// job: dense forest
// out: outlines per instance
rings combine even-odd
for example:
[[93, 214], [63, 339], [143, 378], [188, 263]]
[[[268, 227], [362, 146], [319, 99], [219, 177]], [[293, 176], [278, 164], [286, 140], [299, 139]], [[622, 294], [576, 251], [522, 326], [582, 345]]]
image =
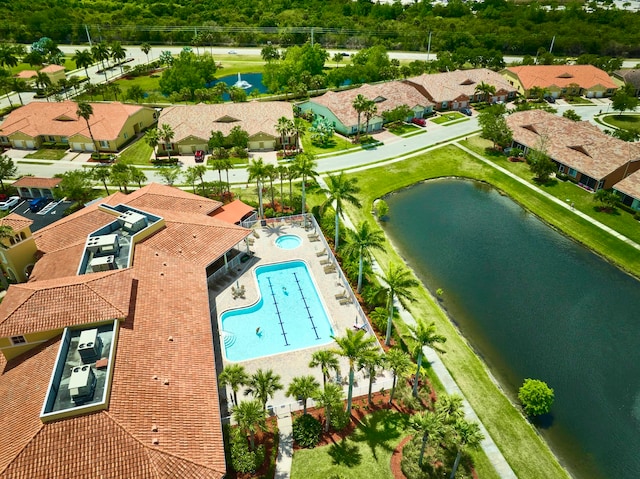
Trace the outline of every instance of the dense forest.
[[45, 35], [58, 43], [87, 43], [87, 30], [94, 41], [119, 41], [127, 43], [226, 45], [249, 46], [271, 42], [285, 47], [303, 43], [311, 38], [325, 47], [360, 48], [381, 44], [388, 49], [427, 51], [429, 31], [432, 35], [431, 51], [455, 51], [460, 47], [498, 50], [506, 54], [535, 55], [542, 48], [549, 50], [554, 37], [553, 53], [575, 57], [584, 53], [606, 56], [640, 57], [640, 13], [618, 9], [605, 2], [569, 2], [560, 6], [554, 1], [550, 5], [493, 0], [475, 3], [456, 0], [443, 4], [422, 0], [410, 5], [374, 3], [368, 0], [42, 0], [1, 0], [3, 8], [3, 21], [0, 25], [0, 41], [30, 43]]

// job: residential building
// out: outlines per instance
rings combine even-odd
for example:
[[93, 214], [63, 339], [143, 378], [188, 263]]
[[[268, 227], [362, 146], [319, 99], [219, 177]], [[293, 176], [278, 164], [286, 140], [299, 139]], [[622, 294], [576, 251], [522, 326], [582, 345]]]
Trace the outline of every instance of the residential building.
[[412, 86], [396, 81], [371, 85], [367, 84], [357, 88], [335, 92], [330, 90], [322, 95], [301, 103], [297, 106], [303, 111], [311, 111], [318, 117], [328, 119], [333, 125], [338, 133], [346, 136], [353, 135], [357, 132], [358, 124], [358, 113], [353, 106], [354, 100], [359, 94], [375, 103], [377, 110], [368, 122], [364, 114], [360, 115], [360, 130], [370, 132], [380, 130], [384, 122], [383, 113], [394, 109], [402, 105], [408, 106], [413, 113], [405, 119], [422, 118], [432, 113], [433, 109], [433, 104]]
[[31, 199], [41, 197], [52, 199], [54, 198], [53, 192], [62, 180], [61, 178], [49, 178], [29, 176], [24, 176], [13, 182], [12, 186], [16, 188], [19, 196], [23, 199]]
[[[171, 106], [162, 110], [158, 121], [159, 125], [169, 124], [175, 135], [169, 145], [161, 141], [158, 147], [159, 152], [166, 152], [168, 148], [172, 153], [183, 154], [194, 154], [197, 150], [209, 151], [208, 142], [214, 132], [221, 132], [226, 138], [234, 127], [239, 127], [249, 134], [248, 147], [249, 151], [267, 151], [282, 148], [283, 138], [276, 128], [279, 119], [283, 117], [293, 121], [293, 106], [287, 102], [254, 102], [214, 104], [182, 105]], [[284, 135], [284, 145], [292, 144], [295, 140], [295, 135], [291, 132]]]
[[622, 203], [636, 210], [640, 211], [640, 172], [634, 172], [614, 185], [614, 190], [619, 194]]
[[[0, 125], [0, 146], [22, 149], [36, 149], [48, 143], [66, 145], [72, 150], [89, 152], [94, 151], [115, 152], [131, 141], [145, 129], [152, 125], [156, 119], [156, 112], [151, 108], [117, 102], [109, 103], [91, 103], [93, 113], [89, 119], [91, 135], [84, 118], [77, 116], [78, 104], [69, 100], [61, 102], [32, 102], [11, 112]], [[95, 141], [90, 138], [92, 133]]]
[[[468, 107], [471, 102], [486, 101], [490, 103], [505, 102], [514, 99], [517, 93], [514, 87], [507, 82], [500, 74], [485, 68], [480, 69], [458, 70], [451, 72], [432, 74], [425, 74], [407, 79], [404, 83], [411, 85], [435, 105], [435, 109], [439, 111], [456, 110]], [[495, 93], [489, 98], [477, 88], [484, 83], [495, 88]]]
[[208, 277], [237, 266], [248, 250], [245, 240], [249, 230], [211, 216], [222, 204], [166, 186], [152, 184], [126, 196], [118, 192], [34, 233], [38, 259], [27, 284], [11, 285], [0, 307], [0, 478], [164, 478], [191, 477], [221, 479], [226, 473], [214, 348], [208, 289]]
[[0, 226], [11, 228], [12, 234], [4, 237], [0, 238], [0, 272], [6, 280], [2, 281], [4, 289], [7, 281], [14, 283], [24, 282], [28, 279], [36, 260], [36, 256], [37, 248], [30, 228], [33, 221], [14, 213], [12, 213], [0, 219]]
[[613, 72], [612, 77], [613, 81], [620, 87], [627, 85], [631, 85], [633, 88], [633, 93], [636, 97], [640, 96], [640, 69], [623, 69], [621, 70], [617, 70]]
[[545, 152], [558, 166], [558, 172], [566, 174], [579, 185], [590, 191], [596, 191], [602, 188], [609, 189], [640, 168], [640, 144], [622, 141], [605, 134], [597, 127], [587, 122], [577, 122], [540, 110], [530, 110], [511, 114], [506, 117], [507, 126], [513, 131], [513, 145], [522, 149], [527, 153], [531, 149]]
[[65, 69], [62, 65], [51, 64], [41, 69], [39, 73], [43, 73], [47, 75], [51, 81], [51, 85], [56, 85], [62, 80], [66, 79]]
[[508, 82], [516, 88], [519, 93], [526, 97], [532, 97], [532, 89], [537, 88], [542, 89], [545, 95], [555, 98], [570, 96], [584, 96], [590, 98], [610, 97], [617, 90], [618, 86], [605, 71], [591, 65], [525, 65], [505, 68], [501, 73]]

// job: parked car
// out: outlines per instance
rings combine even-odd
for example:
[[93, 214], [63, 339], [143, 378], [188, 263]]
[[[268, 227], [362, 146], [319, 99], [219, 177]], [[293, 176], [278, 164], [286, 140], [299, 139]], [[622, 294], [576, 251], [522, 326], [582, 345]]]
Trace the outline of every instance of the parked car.
[[14, 207], [19, 203], [21, 202], [20, 197], [16, 196], [11, 196], [5, 201], [0, 202], [0, 210], [5, 211], [9, 210]]
[[37, 197], [39, 198], [32, 199], [29, 203], [29, 208], [31, 212], [37, 212], [41, 210], [49, 201], [47, 198], [43, 197]]
[[234, 50], [230, 50], [229, 49], [228, 54], [233, 55], [234, 55], [238, 53]]
[[468, 108], [464, 107], [466, 108], [461, 108], [459, 111], [463, 114], [467, 116], [472, 116], [472, 112], [470, 108]]
[[414, 124], [424, 127], [426, 126], [426, 120], [421, 118], [412, 118], [411, 122]]
[[556, 102], [555, 98], [550, 96], [546, 96], [548, 97], [544, 97], [544, 100], [549, 103], [552, 104]]
[[202, 150], [197, 150], [195, 153], [195, 161], [196, 163], [200, 163], [204, 162], [205, 154], [206, 153]]

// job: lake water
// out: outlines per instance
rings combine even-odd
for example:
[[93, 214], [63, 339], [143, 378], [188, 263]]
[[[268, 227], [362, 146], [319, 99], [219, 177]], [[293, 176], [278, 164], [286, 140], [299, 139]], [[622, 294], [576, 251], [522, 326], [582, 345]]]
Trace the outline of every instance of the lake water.
[[[248, 82], [252, 87], [245, 89], [248, 96], [255, 88], [261, 93], [266, 93], [267, 89], [262, 82], [263, 73], [241, 73], [241, 79]], [[215, 80], [208, 86], [212, 86], [220, 82], [224, 82], [229, 86], [233, 86], [238, 80], [238, 75], [237, 74], [231, 75], [224, 76]], [[226, 102], [230, 99], [228, 94], [224, 94], [223, 98]]]
[[545, 380], [556, 391], [551, 425], [541, 431], [562, 462], [577, 479], [638, 479], [640, 471], [640, 283], [545, 224], [508, 198], [480, 183], [458, 180], [438, 180], [409, 188], [389, 197], [390, 215], [385, 229], [402, 254], [429, 290], [444, 289], [444, 305], [462, 332], [488, 364], [493, 373], [514, 399], [525, 377]]

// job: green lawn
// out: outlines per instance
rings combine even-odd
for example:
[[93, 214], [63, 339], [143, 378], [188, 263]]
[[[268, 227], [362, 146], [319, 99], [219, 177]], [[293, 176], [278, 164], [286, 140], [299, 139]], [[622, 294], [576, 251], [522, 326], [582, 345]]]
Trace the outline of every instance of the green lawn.
[[588, 99], [581, 97], [570, 97], [572, 98], [565, 99], [569, 104], [574, 105], [591, 105], [594, 103]]
[[[518, 410], [493, 382], [484, 365], [427, 291], [421, 287], [414, 290], [412, 308], [414, 316], [436, 323], [439, 333], [447, 338], [443, 361], [513, 469], [519, 479], [551, 479], [568, 477], [547, 446]], [[569, 212], [537, 195], [510, 178], [466, 154], [454, 146], [447, 146], [404, 161], [389, 164], [351, 175], [358, 178], [362, 208], [347, 207], [347, 212], [355, 224], [363, 220], [373, 221], [370, 212], [374, 200], [384, 195], [427, 179], [452, 176], [474, 178], [490, 183], [508, 194], [527, 208], [537, 213], [544, 219], [562, 228], [577, 232], [583, 238], [597, 235], [589, 224]], [[385, 253], [375, 255], [382, 268], [386, 269], [390, 262], [404, 264], [403, 260], [388, 244]], [[598, 240], [608, 245], [613, 240], [599, 236]]]
[[141, 139], [137, 140], [125, 149], [119, 156], [120, 161], [126, 162], [134, 165], [145, 166], [151, 166], [151, 159], [153, 154], [153, 150], [142, 137]]
[[30, 159], [34, 159], [51, 160], [56, 161], [62, 159], [66, 154], [68, 150], [59, 149], [55, 149], [43, 148], [36, 151], [25, 156], [24, 158]]
[[600, 120], [605, 124], [619, 128], [627, 130], [640, 130], [640, 115], [636, 114], [611, 114], [600, 117]]
[[396, 411], [378, 411], [364, 417], [363, 421], [349, 438], [335, 444], [311, 449], [297, 450], [294, 455], [291, 475], [291, 479], [326, 479], [335, 474], [342, 474], [345, 478], [354, 479], [393, 479], [390, 468], [390, 462], [393, 451], [402, 438], [407, 435], [408, 416]]
[[467, 117], [457, 111], [441, 114], [436, 117], [429, 119], [434, 123], [439, 124], [443, 124], [457, 120], [462, 119]]
[[420, 128], [414, 125], [401, 122], [387, 128], [392, 133], [399, 136], [416, 133], [418, 131], [422, 131]]
[[311, 141], [311, 133], [307, 132], [301, 138], [302, 147], [305, 152], [315, 155], [320, 155], [332, 153], [343, 152], [349, 149], [355, 148], [358, 146], [353, 144], [348, 140], [341, 136], [334, 134], [333, 139], [325, 146], [314, 145]]

